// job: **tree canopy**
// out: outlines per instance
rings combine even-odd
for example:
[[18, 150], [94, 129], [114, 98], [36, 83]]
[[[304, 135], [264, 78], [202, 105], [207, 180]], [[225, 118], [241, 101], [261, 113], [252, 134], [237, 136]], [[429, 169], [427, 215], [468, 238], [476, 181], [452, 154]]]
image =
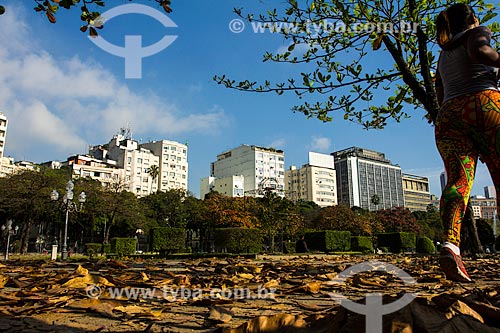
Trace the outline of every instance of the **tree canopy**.
[[[34, 10], [45, 15], [47, 19], [50, 23], [57, 23], [57, 15], [61, 9], [77, 11], [75, 10], [80, 6], [80, 19], [82, 22], [80, 29], [83, 33], [87, 32], [90, 36], [94, 37], [98, 36], [97, 29], [102, 29], [104, 25], [104, 21], [100, 20], [101, 10], [103, 8], [108, 4], [109, 0], [33, 0], [35, 6]], [[157, 3], [164, 11], [168, 13], [172, 12], [171, 4], [171, 0], [149, 0]], [[0, 4], [0, 16], [6, 11], [5, 7]]]
[[[303, 104], [293, 106], [292, 111], [302, 113], [309, 118], [316, 118], [325, 122], [332, 121], [335, 116], [361, 124], [366, 128], [384, 128], [390, 120], [399, 121], [410, 116], [409, 107], [426, 109], [429, 121], [433, 120], [439, 108], [433, 83], [437, 49], [434, 39], [435, 31], [434, 21], [437, 14], [453, 2], [449, 1], [429, 0], [420, 1], [412, 0], [391, 1], [381, 0], [341, 0], [337, 1], [317, 0], [306, 1], [286, 0], [283, 8], [269, 10], [266, 14], [254, 15], [236, 7], [235, 12], [243, 19], [282, 36], [290, 44], [285, 52], [265, 53], [262, 61], [283, 64], [291, 64], [301, 72], [283, 82], [272, 82], [272, 78], [258, 82], [250, 79], [236, 80], [225, 75], [215, 75], [214, 80], [227, 88], [252, 92], [274, 92], [280, 95], [289, 92], [294, 93]], [[494, 5], [481, 0], [471, 3], [483, 24], [495, 17]], [[500, 30], [498, 22], [489, 25], [495, 34]]]

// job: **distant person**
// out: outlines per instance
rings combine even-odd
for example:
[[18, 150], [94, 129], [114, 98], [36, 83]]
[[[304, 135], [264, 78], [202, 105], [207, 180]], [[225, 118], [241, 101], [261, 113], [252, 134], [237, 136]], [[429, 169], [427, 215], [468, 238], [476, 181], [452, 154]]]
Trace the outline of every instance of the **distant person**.
[[[471, 6], [464, 3], [455, 3], [440, 13], [436, 20], [436, 31], [437, 43], [442, 49], [439, 57], [435, 82], [437, 98], [440, 108], [435, 121], [435, 137], [438, 150], [443, 160], [447, 176], [447, 183], [441, 195], [440, 213], [444, 229], [444, 242], [441, 249], [440, 266], [447, 279], [459, 282], [471, 282], [460, 254], [460, 240], [461, 226], [473, 185], [478, 156], [486, 164], [496, 189], [500, 192], [500, 93], [498, 87], [498, 69], [500, 65], [500, 54], [490, 46], [492, 32], [487, 27], [481, 26]], [[500, 195], [496, 204], [500, 203]]]
[[305, 253], [309, 252], [309, 250], [307, 246], [307, 244], [305, 240], [304, 236], [301, 236], [299, 240], [296, 243], [296, 253]]

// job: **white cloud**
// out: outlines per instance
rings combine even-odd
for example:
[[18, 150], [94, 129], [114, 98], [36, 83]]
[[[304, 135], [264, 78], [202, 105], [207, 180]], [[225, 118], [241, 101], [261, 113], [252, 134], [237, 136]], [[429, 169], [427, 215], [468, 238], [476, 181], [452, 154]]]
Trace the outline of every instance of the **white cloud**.
[[273, 141], [268, 145], [269, 147], [278, 148], [284, 148], [284, 147], [286, 144], [286, 140], [283, 138], [278, 138]]
[[83, 60], [77, 56], [63, 57], [53, 54], [42, 46], [43, 38], [31, 31], [24, 10], [17, 6], [9, 6], [8, 10], [0, 19], [0, 38], [3, 42], [0, 54], [0, 111], [6, 114], [9, 120], [6, 147], [6, 153], [18, 159], [23, 158], [37, 161], [64, 158], [71, 154], [85, 152], [86, 143], [95, 144], [107, 142], [121, 127], [129, 125], [136, 136], [155, 137], [175, 140], [174, 136], [182, 133], [195, 132], [206, 134], [216, 133], [227, 124], [226, 115], [220, 107], [215, 106], [202, 112], [187, 110], [182, 110], [176, 105], [153, 93], [141, 95], [132, 91], [116, 76], [91, 59]]
[[310, 149], [314, 151], [321, 152], [327, 152], [330, 150], [331, 144], [331, 139], [324, 137], [312, 137], [312, 141], [310, 144]]

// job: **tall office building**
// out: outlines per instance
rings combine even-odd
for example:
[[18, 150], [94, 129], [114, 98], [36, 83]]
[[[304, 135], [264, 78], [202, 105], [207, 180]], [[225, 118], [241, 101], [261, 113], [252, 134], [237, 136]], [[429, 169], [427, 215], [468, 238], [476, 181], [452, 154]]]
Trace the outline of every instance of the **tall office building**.
[[426, 211], [429, 204], [431, 204], [431, 197], [429, 189], [429, 181], [427, 177], [420, 176], [408, 174], [403, 174], [402, 177], [404, 197], [405, 207], [412, 211]]
[[188, 190], [188, 162], [187, 158], [188, 154], [188, 146], [174, 141], [164, 140], [160, 141], [154, 141], [142, 144], [139, 146], [150, 150], [155, 155], [159, 157], [159, 173], [157, 181], [158, 183], [158, 189], [161, 191], [166, 191], [170, 189], [181, 189]]
[[266, 188], [273, 188], [279, 195], [284, 196], [284, 180], [285, 176], [284, 161], [284, 151], [271, 148], [267, 148], [251, 145], [241, 145], [241, 146], [225, 152], [217, 156], [217, 161], [211, 163], [211, 172], [210, 176], [220, 179], [235, 176], [244, 176], [244, 182], [243, 186], [247, 195], [259, 195], [259, 190]]
[[[385, 158], [385, 154], [367, 149], [356, 147], [353, 147], [332, 153], [335, 160], [335, 167], [337, 178], [337, 189], [338, 203], [352, 207], [357, 206], [371, 211], [382, 209], [387, 209], [399, 206], [404, 208], [404, 196], [402, 182], [402, 172], [399, 166], [391, 164], [391, 161]], [[379, 202], [376, 206], [372, 201], [378, 195]]]
[[487, 199], [496, 198], [496, 191], [495, 186], [491, 185], [492, 186], [485, 186], [484, 189], [485, 196]]
[[441, 191], [442, 193], [446, 185], [447, 181], [447, 176], [445, 171], [444, 171], [442, 173], [441, 171], [440, 177], [440, 181]]
[[293, 201], [299, 200], [312, 201], [322, 207], [337, 205], [336, 184], [336, 174], [333, 156], [313, 152], [309, 152], [309, 163], [304, 165], [299, 169], [292, 165], [285, 173], [285, 194], [287, 198]]
[[0, 111], [0, 158], [1, 160], [4, 156], [4, 151], [6, 138], [7, 132], [8, 121], [6, 116], [2, 113]]

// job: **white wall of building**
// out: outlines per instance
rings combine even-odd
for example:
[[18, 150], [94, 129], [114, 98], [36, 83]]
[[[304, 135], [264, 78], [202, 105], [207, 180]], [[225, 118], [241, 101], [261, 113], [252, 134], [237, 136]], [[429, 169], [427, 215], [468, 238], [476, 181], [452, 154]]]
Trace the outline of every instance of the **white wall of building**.
[[174, 141], [165, 140], [140, 144], [141, 147], [151, 150], [155, 155], [159, 157], [159, 176], [157, 180], [159, 190], [164, 191], [171, 189], [182, 189], [186, 191], [188, 190], [188, 146]]
[[244, 187], [245, 191], [254, 191], [259, 189], [259, 185], [274, 179], [277, 186], [277, 190], [282, 192], [285, 188], [284, 181], [285, 176], [284, 155], [282, 151], [273, 149], [255, 146], [242, 145], [236, 148], [218, 155], [216, 161], [211, 163], [211, 176], [221, 179], [234, 176], [243, 176], [244, 180]]

